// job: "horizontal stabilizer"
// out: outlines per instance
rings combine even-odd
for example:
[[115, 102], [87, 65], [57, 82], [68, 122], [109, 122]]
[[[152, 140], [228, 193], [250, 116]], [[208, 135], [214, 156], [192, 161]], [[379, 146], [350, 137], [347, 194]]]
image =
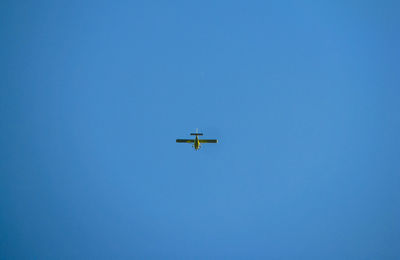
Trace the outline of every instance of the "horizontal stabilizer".
[[190, 135], [194, 135], [201, 136], [204, 134], [202, 133], [190, 133]]

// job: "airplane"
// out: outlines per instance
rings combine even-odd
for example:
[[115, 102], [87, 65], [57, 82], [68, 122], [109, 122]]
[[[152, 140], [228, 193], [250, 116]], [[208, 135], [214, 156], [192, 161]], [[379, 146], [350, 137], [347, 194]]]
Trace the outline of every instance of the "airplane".
[[176, 139], [176, 142], [179, 143], [193, 143], [192, 148], [193, 146], [196, 151], [200, 149], [201, 145], [201, 143], [216, 143], [219, 141], [216, 139], [199, 139], [198, 136], [203, 136], [203, 133], [198, 133], [198, 131], [196, 128], [196, 133], [191, 133], [189, 134], [195, 136], [195, 139]]

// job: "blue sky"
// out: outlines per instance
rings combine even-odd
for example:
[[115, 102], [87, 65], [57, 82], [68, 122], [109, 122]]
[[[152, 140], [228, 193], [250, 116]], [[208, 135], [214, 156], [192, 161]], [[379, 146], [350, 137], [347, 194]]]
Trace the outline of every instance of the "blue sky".
[[[400, 137], [400, 63], [399, 5], [397, 1], [208, 1], [123, 1], [119, 2], [103, 1], [3, 1], [0, 10], [1, 54], [0, 101], [0, 258], [7, 259], [398, 259], [400, 255]], [[218, 138], [220, 143], [205, 145], [197, 153], [187, 144], [175, 144], [175, 138], [185, 138], [197, 128], [208, 138]]]

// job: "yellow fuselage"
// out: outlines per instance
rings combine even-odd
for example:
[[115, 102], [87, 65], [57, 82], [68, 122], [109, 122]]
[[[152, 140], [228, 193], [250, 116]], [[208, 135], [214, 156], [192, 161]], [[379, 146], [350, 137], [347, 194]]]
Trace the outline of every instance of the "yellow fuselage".
[[196, 136], [194, 142], [194, 146], [195, 150], [198, 150], [200, 147], [200, 142], [197, 135]]

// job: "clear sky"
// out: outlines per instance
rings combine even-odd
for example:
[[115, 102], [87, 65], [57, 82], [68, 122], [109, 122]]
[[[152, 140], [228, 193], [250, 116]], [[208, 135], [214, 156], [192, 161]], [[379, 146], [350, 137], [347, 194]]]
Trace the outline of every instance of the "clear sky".
[[[0, 117], [0, 259], [369, 259], [399, 259], [400, 255], [400, 34], [399, 1], [64, 1], [3, 1], [0, 5]], [[189, 144], [175, 144], [175, 138], [187, 138], [196, 128], [205, 133], [204, 138], [219, 138], [219, 144], [208, 144], [196, 153]]]

